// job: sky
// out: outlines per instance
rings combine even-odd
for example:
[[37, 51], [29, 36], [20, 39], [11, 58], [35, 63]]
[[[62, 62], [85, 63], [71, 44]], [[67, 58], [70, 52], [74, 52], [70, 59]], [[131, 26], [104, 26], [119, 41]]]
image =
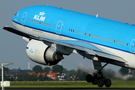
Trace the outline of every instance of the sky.
[[[21, 69], [27, 69], [28, 67], [28, 62], [32, 63], [31, 64], [31, 69], [36, 65], [40, 65], [36, 63], [31, 61], [27, 56], [25, 50], [27, 44], [28, 43], [24, 41], [21, 36], [18, 36], [9, 32], [3, 30], [2, 27], [5, 26], [12, 26], [11, 21], [12, 16], [20, 9], [24, 7], [35, 5], [48, 5], [52, 6], [61, 7], [65, 9], [71, 10], [75, 11], [92, 15], [97, 15], [98, 13], [99, 17], [101, 17], [105, 18], [122, 22], [126, 23], [135, 24], [135, 0], [0, 0], [0, 62], [11, 62], [14, 64], [7, 67], [11, 69], [17, 68], [16, 69], [20, 68]], [[87, 59], [83, 59], [83, 57], [77, 54], [72, 54], [69, 56], [65, 56], [65, 59], [61, 61], [63, 67], [69, 69], [67, 70], [76, 69], [79, 67], [87, 69], [94, 69], [93, 66], [92, 61]], [[114, 70], [118, 70], [120, 67], [112, 65], [109, 64], [105, 69], [109, 69], [110, 68]], [[42, 65], [43, 69], [45, 67], [47, 67]]]

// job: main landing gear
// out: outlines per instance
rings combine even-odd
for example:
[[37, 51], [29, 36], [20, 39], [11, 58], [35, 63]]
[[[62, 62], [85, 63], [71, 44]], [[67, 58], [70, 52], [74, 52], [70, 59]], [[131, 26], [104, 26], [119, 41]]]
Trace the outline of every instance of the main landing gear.
[[89, 73], [86, 77], [86, 80], [89, 84], [91, 81], [93, 85], [98, 85], [98, 87], [103, 87], [105, 84], [106, 87], [110, 87], [111, 85], [111, 80], [104, 77], [104, 76], [101, 71], [97, 71], [99, 72], [93, 74], [93, 76], [90, 74]]
[[[109, 64], [107, 63], [103, 66], [102, 67], [101, 62], [96, 56], [93, 60], [94, 67], [97, 71], [97, 73], [92, 74], [94, 75], [88, 74], [86, 77], [86, 81], [90, 83], [91, 81], [93, 85], [98, 85], [99, 87], [103, 87], [105, 84], [106, 87], [110, 87], [111, 85], [111, 80], [106, 78], [102, 73], [103, 68], [107, 65]], [[96, 59], [95, 60], [95, 58], [96, 58]]]

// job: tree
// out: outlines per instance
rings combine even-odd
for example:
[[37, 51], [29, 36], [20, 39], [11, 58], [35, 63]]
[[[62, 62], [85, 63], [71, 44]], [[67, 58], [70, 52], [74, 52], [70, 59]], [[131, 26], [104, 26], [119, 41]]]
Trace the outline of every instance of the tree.
[[89, 74], [79, 69], [76, 71], [76, 80], [82, 80], [80, 81], [85, 80], [86, 80], [86, 75]]
[[67, 74], [68, 72], [68, 71], [65, 67], [63, 70], [63, 73]]
[[60, 65], [56, 65], [52, 67], [52, 72], [59, 73], [61, 74], [62, 73], [64, 68], [62, 68], [64, 67]]
[[18, 74], [17, 77], [16, 81], [23, 81], [23, 75], [22, 74]]
[[43, 70], [43, 72], [49, 73], [51, 70], [51, 68], [49, 67], [45, 67]]
[[43, 71], [41, 66], [37, 65], [33, 67], [33, 71], [36, 73], [42, 73], [42, 71]]
[[68, 80], [73, 81], [76, 79], [76, 74], [77, 76], [76, 70], [70, 70], [69, 72], [68, 70], [67, 77], [68, 75]]
[[35, 74], [29, 75], [30, 77], [29, 76], [29, 81], [37, 81], [37, 78]]
[[24, 73], [23, 75], [22, 73], [22, 80], [25, 81], [37, 81], [37, 78], [35, 74], [29, 75], [28, 73]]
[[26, 73], [22, 75], [23, 81], [29, 81], [30, 77], [31, 76], [27, 73]]
[[73, 70], [68, 71], [68, 74], [71, 74], [76, 75], [76, 70], [71, 69]]
[[44, 81], [44, 79], [43, 75], [40, 75], [37, 77], [38, 81]]

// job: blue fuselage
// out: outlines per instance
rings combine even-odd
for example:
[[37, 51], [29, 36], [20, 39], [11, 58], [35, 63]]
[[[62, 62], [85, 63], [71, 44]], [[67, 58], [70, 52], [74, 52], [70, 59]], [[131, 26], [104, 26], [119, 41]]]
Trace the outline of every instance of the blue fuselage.
[[12, 21], [21, 25], [42, 31], [67, 37], [79, 40], [89, 42], [100, 45], [127, 52], [135, 53], [135, 26], [133, 25], [128, 24], [115, 21], [102, 18], [85, 14], [80, 13], [63, 9], [50, 6], [41, 5], [39, 6], [32, 6], [24, 8], [18, 11], [14, 17], [13, 16]]

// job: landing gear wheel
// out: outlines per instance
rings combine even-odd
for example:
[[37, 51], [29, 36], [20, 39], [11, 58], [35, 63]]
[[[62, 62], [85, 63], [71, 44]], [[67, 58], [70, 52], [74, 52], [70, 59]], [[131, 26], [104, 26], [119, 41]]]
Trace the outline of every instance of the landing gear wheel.
[[111, 80], [110, 79], [106, 79], [105, 81], [105, 85], [106, 87], [110, 87], [111, 85]]
[[99, 79], [97, 83], [97, 84], [99, 87], [103, 87], [104, 83], [104, 80], [103, 79]]
[[98, 80], [98, 75], [96, 74], [93, 75], [92, 84], [95, 85], [96, 85]]
[[86, 76], [86, 80], [88, 83], [92, 82], [93, 77], [91, 76], [93, 75], [89, 74]]
[[93, 78], [92, 83], [94, 85], [96, 85], [98, 80], [99, 79]]

